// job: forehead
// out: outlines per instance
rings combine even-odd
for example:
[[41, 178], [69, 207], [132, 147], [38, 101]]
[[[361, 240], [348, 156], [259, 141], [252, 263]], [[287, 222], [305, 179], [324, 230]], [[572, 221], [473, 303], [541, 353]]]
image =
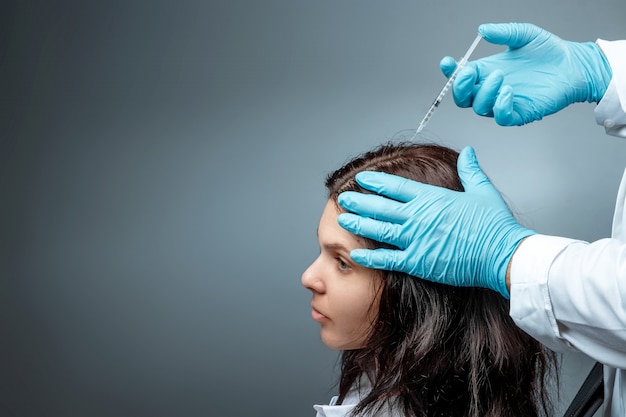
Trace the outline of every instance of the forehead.
[[348, 249], [353, 249], [359, 247], [363, 247], [363, 241], [359, 238], [341, 227], [337, 221], [337, 216], [342, 212], [334, 201], [328, 200], [321, 217], [318, 229], [318, 237], [321, 243], [325, 243], [343, 246]]

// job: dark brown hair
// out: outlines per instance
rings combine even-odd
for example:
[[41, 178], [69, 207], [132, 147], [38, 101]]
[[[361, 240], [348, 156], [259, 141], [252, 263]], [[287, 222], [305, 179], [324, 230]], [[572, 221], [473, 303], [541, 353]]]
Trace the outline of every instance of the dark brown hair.
[[[509, 302], [498, 293], [487, 289], [454, 287], [430, 282], [393, 271], [382, 271], [383, 282], [377, 319], [363, 349], [342, 351], [339, 387], [339, 404], [345, 398], [349, 390], [359, 386], [360, 378], [365, 374], [373, 387], [354, 409], [353, 416], [377, 412], [385, 405], [391, 405], [406, 416], [533, 417], [549, 414], [550, 404], [547, 394], [547, 378], [555, 363], [555, 355], [517, 327], [509, 315]], [[352, 160], [328, 176], [326, 183], [330, 198], [336, 202], [339, 194], [344, 191], [366, 192], [355, 180], [355, 175], [362, 170], [380, 171], [463, 192], [456, 166], [458, 153], [451, 149], [434, 144], [388, 143]], [[380, 242], [365, 240], [369, 248], [384, 247]]]

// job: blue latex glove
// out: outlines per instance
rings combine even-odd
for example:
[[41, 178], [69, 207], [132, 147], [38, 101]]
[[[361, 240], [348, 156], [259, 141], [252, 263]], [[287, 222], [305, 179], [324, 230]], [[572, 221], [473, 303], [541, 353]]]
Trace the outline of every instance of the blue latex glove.
[[[581, 43], [566, 41], [532, 24], [518, 23], [502, 24], [484, 24], [479, 26], [478, 31], [487, 42], [509, 46], [506, 51], [467, 63], [459, 73], [452, 86], [454, 101], [460, 107], [472, 107], [477, 114], [495, 118], [496, 123], [504, 126], [523, 125], [557, 112], [575, 102], [597, 102], [601, 100], [612, 77], [611, 68], [597, 45], [591, 42]], [[444, 57], [439, 64], [444, 76], [449, 77], [457, 66], [453, 57]]]
[[351, 252], [352, 260], [369, 268], [401, 271], [431, 281], [453, 285], [489, 288], [499, 292], [507, 299], [506, 273], [509, 262], [520, 241], [536, 232], [524, 228], [517, 223], [500, 194], [480, 168], [473, 149], [468, 146], [459, 153], [458, 170], [465, 192], [459, 192], [413, 181], [401, 177], [379, 172], [360, 172], [355, 179], [364, 187], [381, 195], [346, 192], [339, 195], [339, 204], [350, 213], [343, 213], [338, 218], [339, 224], [347, 230], [357, 235], [393, 245], [400, 249], [356, 249]]

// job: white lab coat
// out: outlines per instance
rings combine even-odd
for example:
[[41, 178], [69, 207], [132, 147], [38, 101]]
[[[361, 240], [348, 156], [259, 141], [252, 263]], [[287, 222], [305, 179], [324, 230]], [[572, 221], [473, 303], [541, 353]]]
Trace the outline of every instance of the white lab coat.
[[[604, 364], [605, 399], [603, 417], [626, 417], [626, 170], [617, 197], [611, 239], [604, 239], [591, 243], [558, 237], [542, 235], [531, 236], [520, 245], [513, 258], [511, 266], [511, 305], [510, 314], [518, 326], [553, 350], [558, 351], [577, 350]], [[626, 40], [611, 42], [598, 40], [597, 44], [605, 54], [613, 71], [613, 77], [605, 95], [595, 110], [597, 124], [603, 125], [608, 134], [626, 138]]]

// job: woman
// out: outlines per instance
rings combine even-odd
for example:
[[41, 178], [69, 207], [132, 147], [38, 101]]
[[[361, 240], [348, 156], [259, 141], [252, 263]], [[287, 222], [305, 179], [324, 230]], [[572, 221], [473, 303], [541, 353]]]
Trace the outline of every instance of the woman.
[[463, 190], [456, 169], [458, 153], [443, 146], [405, 143], [384, 145], [351, 161], [330, 175], [326, 181], [329, 197], [318, 228], [320, 255], [303, 274], [302, 283], [312, 294], [312, 318], [321, 324], [321, 338], [328, 347], [342, 351], [339, 393], [327, 406], [315, 406], [318, 417], [345, 416], [426, 416], [519, 417], [549, 415], [546, 379], [554, 364], [554, 355], [514, 325], [508, 313], [509, 302], [494, 291], [476, 288], [450, 287], [413, 278], [403, 273], [368, 269], [353, 262], [349, 255], [351, 250], [359, 247], [380, 248], [382, 244], [352, 235], [338, 225], [337, 218], [341, 211], [336, 198], [343, 191], [364, 191], [355, 180], [355, 174], [363, 170], [380, 171], [459, 191]]

